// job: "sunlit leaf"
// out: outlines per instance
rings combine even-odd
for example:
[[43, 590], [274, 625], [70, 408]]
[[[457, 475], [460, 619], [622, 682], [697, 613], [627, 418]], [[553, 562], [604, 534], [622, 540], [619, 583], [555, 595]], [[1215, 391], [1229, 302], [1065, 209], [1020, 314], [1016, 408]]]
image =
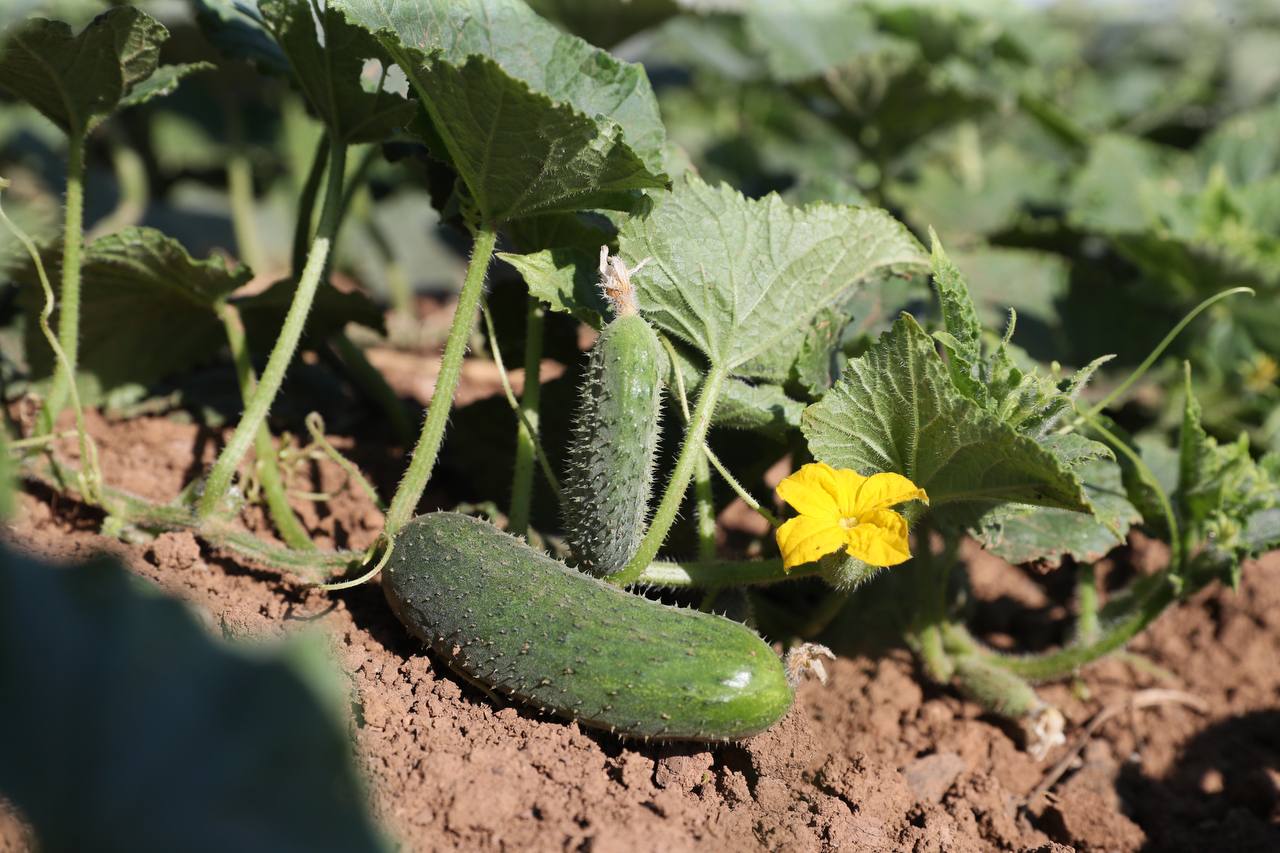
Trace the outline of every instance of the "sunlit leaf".
[[728, 186], [711, 187], [694, 178], [679, 183], [673, 192], [658, 199], [647, 215], [632, 217], [619, 232], [620, 253], [632, 267], [647, 257], [651, 261], [633, 277], [642, 312], [657, 326], [696, 347], [716, 366], [747, 376], [776, 376], [788, 373], [804, 346], [806, 331], [821, 312], [844, 303], [856, 288], [876, 276], [911, 273], [923, 269], [928, 257], [907, 230], [883, 210], [816, 203], [802, 208], [792, 208], [775, 195], [750, 201]]
[[955, 390], [932, 338], [907, 314], [863, 356], [849, 362], [841, 379], [822, 400], [805, 410], [801, 425], [814, 457], [835, 467], [849, 468], [864, 474], [886, 471], [902, 473], [929, 493], [933, 513], [968, 526], [986, 510], [1011, 502], [1086, 512], [1090, 506], [1078, 476], [1046, 445], [1022, 434]]
[[458, 172], [482, 218], [493, 224], [532, 215], [596, 208], [626, 209], [634, 205], [637, 190], [665, 185], [662, 167], [665, 135], [647, 77], [639, 66], [623, 63], [546, 22], [517, 0], [344, 0], [337, 4], [350, 20], [374, 34], [407, 75], [431, 122], [427, 143]]

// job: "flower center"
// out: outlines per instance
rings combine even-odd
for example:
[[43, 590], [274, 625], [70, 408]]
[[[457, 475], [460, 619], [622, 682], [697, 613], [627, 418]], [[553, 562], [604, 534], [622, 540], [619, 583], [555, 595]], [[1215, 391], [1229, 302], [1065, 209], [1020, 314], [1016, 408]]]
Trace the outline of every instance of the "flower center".
[[855, 516], [851, 517], [844, 517], [840, 518], [839, 523], [840, 527], [844, 529], [851, 529], [857, 526], [859, 522], [858, 517]]

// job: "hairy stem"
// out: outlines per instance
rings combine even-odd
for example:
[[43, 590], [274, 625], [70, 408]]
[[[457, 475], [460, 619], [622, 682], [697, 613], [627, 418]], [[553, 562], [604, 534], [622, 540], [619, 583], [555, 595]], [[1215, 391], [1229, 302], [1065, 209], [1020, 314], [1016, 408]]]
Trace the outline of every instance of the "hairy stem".
[[690, 420], [683, 445], [661, 501], [637, 552], [623, 569], [607, 579], [617, 585], [625, 585], [635, 581], [654, 558], [668, 534], [678, 512], [698, 459], [703, 456], [704, 444], [726, 371], [718, 366], [713, 366], [706, 376]]
[[1076, 585], [1076, 593], [1078, 613], [1075, 626], [1076, 642], [1088, 642], [1095, 641], [1101, 632], [1098, 610], [1099, 601], [1094, 568], [1092, 564], [1086, 564], [1079, 567]]
[[647, 566], [633, 582], [635, 585], [676, 589], [689, 588], [714, 589], [741, 586], [765, 585], [814, 576], [821, 572], [817, 563], [803, 565], [786, 572], [780, 558], [745, 561], [720, 560], [702, 561], [654, 561]]
[[65, 404], [78, 367], [80, 301], [81, 293], [81, 262], [83, 243], [83, 223], [85, 132], [73, 129], [68, 138], [67, 184], [64, 211], [63, 252], [58, 310], [58, 341], [65, 357], [57, 362], [52, 383], [39, 420], [39, 432], [43, 434], [51, 432]]
[[391, 537], [411, 518], [430, 478], [441, 444], [460, 374], [465, 350], [475, 324], [485, 278], [496, 243], [496, 230], [487, 224], [481, 226], [476, 233], [472, 254], [443, 355], [437, 380], [410, 463], [390, 504], [385, 531], [386, 536]]
[[1080, 639], [1055, 651], [1029, 655], [1007, 655], [985, 647], [976, 640], [960, 625], [945, 626], [945, 635], [948, 648], [960, 653], [972, 654], [1032, 682], [1041, 682], [1067, 677], [1086, 665], [1122, 648], [1126, 643], [1152, 623], [1176, 598], [1175, 589], [1166, 571], [1137, 581], [1133, 589], [1123, 597], [1121, 605], [1110, 612], [1104, 607], [1098, 633], [1091, 639]]
[[540, 393], [541, 389], [540, 372], [545, 322], [545, 309], [540, 301], [530, 296], [528, 300], [525, 327], [524, 380], [519, 409], [523, 416], [517, 420], [516, 447], [512, 481], [512, 492], [509, 516], [508, 532], [523, 537], [528, 530], [536, 451], [535, 444], [539, 421]]
[[491, 313], [486, 304], [482, 303], [481, 310], [489, 340], [493, 359], [498, 371], [501, 385], [509, 405], [524, 428], [531, 436], [534, 450], [545, 479], [555, 496], [558, 504], [563, 505], [563, 493], [558, 479], [543, 448], [537, 427], [529, 422], [512, 388], [496, 335]]
[[[256, 458], [256, 469], [270, 516], [283, 541], [291, 548], [308, 550], [314, 548], [309, 535], [289, 504], [273, 440], [265, 420], [259, 425], [254, 437], [254, 450]], [[217, 312], [224, 325], [243, 401], [246, 406], [252, 398], [257, 382], [251, 361], [242, 321], [235, 307], [226, 303], [220, 303]]]
[[316, 151], [302, 188], [298, 203], [291, 255], [291, 275], [297, 277], [301, 272], [311, 240], [315, 204], [328, 159], [330, 142], [327, 134], [322, 134], [317, 144]]
[[199, 514], [202, 519], [212, 516], [218, 509], [230, 486], [236, 470], [265, 419], [282, 383], [302, 336], [308, 315], [328, 262], [333, 232], [336, 228], [345, 158], [345, 146], [334, 142], [331, 146], [331, 161], [324, 208], [318, 234], [313, 244], [280, 333], [272, 350], [260, 381], [231, 439], [216, 461], [210, 473], [199, 506]]

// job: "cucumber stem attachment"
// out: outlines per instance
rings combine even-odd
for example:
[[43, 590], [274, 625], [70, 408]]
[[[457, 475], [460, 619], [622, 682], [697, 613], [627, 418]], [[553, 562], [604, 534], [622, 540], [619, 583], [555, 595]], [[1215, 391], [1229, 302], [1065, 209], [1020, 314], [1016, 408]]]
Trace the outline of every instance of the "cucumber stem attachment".
[[475, 325], [485, 277], [496, 245], [497, 233], [491, 225], [485, 224], [476, 230], [473, 250], [441, 362], [441, 368], [410, 463], [391, 502], [386, 521], [386, 536], [391, 537], [411, 518], [424, 491], [436, 461], [453, 401], [468, 340]]
[[199, 517], [206, 520], [216, 512], [230, 487], [237, 468], [252, 442], [259, 427], [264, 422], [303, 334], [307, 317], [327, 267], [333, 234], [336, 230], [342, 189], [346, 147], [341, 142], [331, 141], [330, 162], [325, 201], [320, 225], [282, 327], [259, 382], [232, 436], [213, 466], [198, 506]]

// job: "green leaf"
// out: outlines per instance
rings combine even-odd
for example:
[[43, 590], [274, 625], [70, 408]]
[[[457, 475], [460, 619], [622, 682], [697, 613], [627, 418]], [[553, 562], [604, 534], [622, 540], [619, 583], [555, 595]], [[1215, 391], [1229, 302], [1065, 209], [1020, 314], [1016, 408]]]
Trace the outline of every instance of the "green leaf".
[[[345, 721], [320, 704], [314, 688], [315, 668], [308, 674], [287, 654], [263, 648], [249, 650], [211, 641], [184, 605], [147, 589], [109, 557], [76, 568], [47, 566], [5, 547], [0, 554], [0, 727], [23, 735], [0, 741], [0, 790], [32, 824], [41, 850], [115, 849], [135, 852], [326, 849], [373, 851], [383, 849], [365, 806], [365, 796], [352, 765]], [[346, 692], [331, 664], [322, 680]]]
[[515, 0], [340, 0], [348, 19], [374, 34], [407, 75], [431, 122], [427, 143], [459, 173], [482, 217], [491, 224], [540, 214], [597, 208], [628, 209], [634, 204], [636, 190], [666, 186], [662, 169], [665, 135], [650, 85], [641, 66], [623, 63], [546, 22]]
[[982, 326], [964, 278], [956, 266], [947, 255], [936, 233], [930, 228], [930, 239], [932, 250], [932, 273], [934, 285], [937, 290], [945, 331], [959, 344], [954, 353], [970, 364], [976, 363], [981, 355]]
[[261, 0], [259, 8], [267, 27], [288, 58], [295, 80], [333, 139], [349, 144], [380, 142], [398, 128], [409, 124], [416, 112], [416, 105], [385, 89], [383, 79], [375, 78], [373, 91], [367, 91], [361, 78], [367, 60], [377, 60], [384, 77], [392, 64], [390, 56], [376, 39], [360, 28], [348, 23], [341, 13], [330, 7], [318, 13], [319, 31], [310, 3], [294, 0]]
[[151, 77], [157, 68], [160, 45], [169, 37], [166, 28], [138, 8], [123, 6], [105, 11], [74, 37], [65, 23], [35, 17], [0, 42], [0, 88], [26, 101], [69, 134], [86, 134], [101, 120], [125, 104], [132, 91]]
[[119, 108], [124, 109], [144, 104], [154, 99], [166, 96], [173, 93], [185, 78], [192, 74], [215, 69], [214, 64], [206, 62], [196, 62], [194, 63], [174, 64], [161, 66], [148, 78], [132, 88], [120, 102]]
[[[94, 241], [85, 248], [82, 267], [81, 354], [79, 382], [87, 402], [97, 400], [103, 392], [131, 383], [147, 384], [205, 362], [225, 345], [225, 332], [215, 313], [215, 305], [251, 278], [251, 272], [243, 267], [229, 268], [222, 258], [194, 261], [180, 244], [153, 228], [129, 228]], [[34, 321], [26, 328], [26, 345], [34, 376], [46, 377], [52, 374], [52, 356]], [[15, 277], [25, 285], [21, 298], [31, 317], [43, 303], [43, 295], [31, 268]], [[60, 253], [44, 261], [56, 280]]]
[[642, 313], [659, 328], [693, 345], [714, 364], [744, 376], [774, 377], [788, 374], [805, 346], [805, 333], [820, 313], [844, 303], [858, 286], [873, 276], [908, 273], [922, 269], [928, 256], [906, 229], [883, 210], [823, 204], [792, 208], [775, 195], [750, 201], [728, 186], [711, 187], [692, 177], [658, 200], [645, 216], [632, 217], [619, 232], [620, 252], [630, 266], [652, 259], [633, 279]]
[[805, 409], [801, 426], [814, 457], [835, 467], [849, 468], [865, 475], [885, 471], [902, 473], [927, 491], [935, 515], [942, 514], [949, 522], [970, 525], [985, 511], [1010, 502], [1088, 512], [1090, 506], [1079, 479], [1049, 447], [1023, 434], [955, 391], [931, 337], [909, 315], [905, 315], [862, 356], [849, 362], [842, 377], [822, 401]]
[[568, 314], [597, 329], [604, 327], [604, 317], [610, 316], [610, 310], [598, 283], [598, 273], [593, 271], [598, 264], [598, 256], [580, 250], [556, 248], [527, 254], [498, 253], [498, 257], [512, 266], [522, 275], [532, 296], [547, 304], [551, 310]]
[[1125, 541], [1125, 533], [1131, 525], [1141, 521], [1141, 515], [1126, 497], [1119, 466], [1112, 460], [1094, 459], [1078, 470], [1094, 513], [1088, 514], [1053, 508], [1037, 508], [985, 520], [978, 537], [986, 549], [1013, 564], [1040, 561], [1056, 567], [1066, 555], [1083, 562], [1094, 562]]

